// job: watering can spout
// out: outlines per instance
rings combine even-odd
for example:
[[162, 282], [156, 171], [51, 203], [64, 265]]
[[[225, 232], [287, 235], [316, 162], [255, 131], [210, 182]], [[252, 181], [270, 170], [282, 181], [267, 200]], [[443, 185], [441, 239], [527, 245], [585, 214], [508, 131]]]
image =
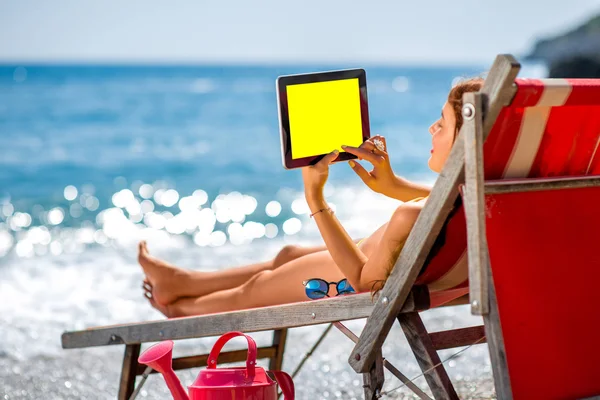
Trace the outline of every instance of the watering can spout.
[[146, 365], [161, 373], [174, 399], [175, 400], [189, 400], [189, 397], [177, 376], [175, 374], [172, 368], [172, 357], [173, 341], [163, 341], [151, 347], [142, 353], [138, 359], [138, 363]]

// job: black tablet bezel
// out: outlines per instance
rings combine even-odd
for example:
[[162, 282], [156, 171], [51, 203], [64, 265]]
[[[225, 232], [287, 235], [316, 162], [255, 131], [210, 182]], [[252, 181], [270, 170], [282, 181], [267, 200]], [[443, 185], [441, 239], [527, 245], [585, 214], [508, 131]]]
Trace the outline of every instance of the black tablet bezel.
[[[291, 169], [303, 167], [315, 164], [323, 158], [326, 154], [296, 159], [292, 158], [290, 134], [289, 114], [287, 104], [287, 86], [306, 83], [313, 83], [358, 78], [359, 84], [359, 91], [361, 99], [361, 117], [363, 142], [370, 138], [370, 130], [366, 81], [366, 73], [364, 69], [350, 69], [348, 70], [341, 70], [304, 74], [281, 76], [277, 78], [276, 84], [280, 127], [282, 160], [284, 168]], [[345, 152], [341, 152], [335, 162], [344, 161], [357, 158], [353, 155]]]

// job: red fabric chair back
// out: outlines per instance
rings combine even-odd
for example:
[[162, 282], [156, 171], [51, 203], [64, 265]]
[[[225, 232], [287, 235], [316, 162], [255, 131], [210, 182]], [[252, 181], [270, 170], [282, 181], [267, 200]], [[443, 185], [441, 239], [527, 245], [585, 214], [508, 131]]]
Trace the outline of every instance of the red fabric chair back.
[[[600, 250], [600, 186], [581, 189], [568, 189], [534, 192], [486, 195], [486, 226], [491, 268], [494, 282], [510, 380], [514, 399], [553, 399], [582, 398], [600, 394]], [[484, 168], [486, 180], [523, 178], [574, 177], [600, 174], [600, 80], [561, 80], [517, 80], [518, 91], [511, 105], [503, 109], [484, 145]]]

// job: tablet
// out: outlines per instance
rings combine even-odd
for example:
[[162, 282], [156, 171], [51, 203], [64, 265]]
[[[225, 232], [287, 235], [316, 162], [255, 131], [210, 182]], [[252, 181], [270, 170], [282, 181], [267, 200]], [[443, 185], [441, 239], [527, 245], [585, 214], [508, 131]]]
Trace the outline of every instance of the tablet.
[[352, 69], [283, 76], [278, 77], [276, 82], [281, 141], [282, 164], [287, 170], [315, 164], [325, 155], [336, 149], [341, 152], [335, 162], [357, 158], [353, 155], [342, 150], [341, 145], [358, 147], [370, 137], [366, 80], [366, 72], [362, 69]]

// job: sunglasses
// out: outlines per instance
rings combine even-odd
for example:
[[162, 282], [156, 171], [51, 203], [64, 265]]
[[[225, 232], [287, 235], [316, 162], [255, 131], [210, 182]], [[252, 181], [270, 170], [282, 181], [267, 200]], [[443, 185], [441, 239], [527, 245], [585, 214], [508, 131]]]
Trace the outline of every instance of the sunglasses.
[[311, 299], [320, 299], [325, 297], [329, 297], [329, 289], [330, 285], [335, 285], [337, 292], [336, 296], [348, 294], [355, 293], [355, 291], [346, 279], [342, 279], [341, 281], [337, 282], [328, 282], [322, 279], [318, 278], [314, 278], [303, 282], [305, 289], [306, 295]]

